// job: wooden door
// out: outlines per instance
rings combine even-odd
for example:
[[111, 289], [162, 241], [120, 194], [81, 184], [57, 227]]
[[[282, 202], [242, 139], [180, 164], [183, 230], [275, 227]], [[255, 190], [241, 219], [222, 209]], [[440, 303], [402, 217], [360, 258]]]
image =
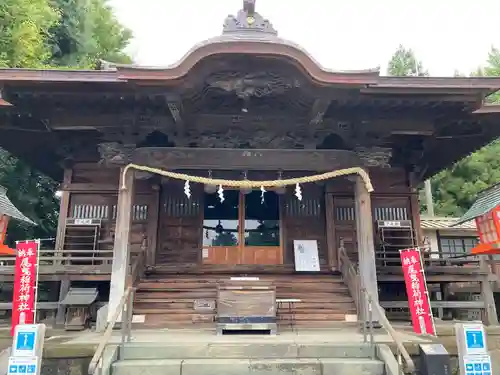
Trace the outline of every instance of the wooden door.
[[[233, 204], [237, 196], [237, 212], [233, 212], [231, 217], [236, 217], [238, 222], [231, 218], [225, 222], [231, 228], [223, 227], [222, 222], [224, 220], [219, 221], [219, 226], [218, 238], [225, 236], [223, 246], [204, 246], [203, 253], [203, 264], [250, 265], [266, 265], [283, 264], [283, 258], [281, 240], [279, 233], [279, 224], [266, 224], [264, 220], [258, 220], [251, 211], [256, 209], [256, 196], [254, 192], [250, 193], [246, 195], [238, 191], [229, 194], [229, 200], [228, 204]], [[277, 196], [273, 196], [269, 193], [268, 199], [272, 201], [273, 208], [277, 209], [276, 217], [278, 220], [267, 220], [267, 222], [279, 222], [279, 200]], [[204, 225], [204, 231], [211, 230], [211, 227]], [[272, 241], [277, 242], [274, 247]], [[265, 204], [265, 200], [260, 204]]]

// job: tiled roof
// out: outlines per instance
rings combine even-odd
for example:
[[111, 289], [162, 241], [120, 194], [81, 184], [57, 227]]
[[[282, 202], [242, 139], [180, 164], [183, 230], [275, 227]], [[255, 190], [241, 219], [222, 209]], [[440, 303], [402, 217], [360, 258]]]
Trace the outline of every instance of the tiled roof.
[[448, 230], [476, 231], [476, 226], [474, 220], [469, 221], [456, 225], [458, 218], [450, 217], [429, 217], [421, 216], [421, 221], [420, 219], [422, 229], [441, 230], [447, 229]]
[[500, 184], [496, 184], [479, 193], [477, 199], [472, 206], [456, 223], [459, 224], [468, 221], [485, 214], [500, 204]]
[[9, 199], [6, 194], [6, 189], [0, 185], [0, 215], [6, 215], [14, 219], [20, 220], [33, 225], [37, 225], [35, 223], [20, 212], [13, 204]]

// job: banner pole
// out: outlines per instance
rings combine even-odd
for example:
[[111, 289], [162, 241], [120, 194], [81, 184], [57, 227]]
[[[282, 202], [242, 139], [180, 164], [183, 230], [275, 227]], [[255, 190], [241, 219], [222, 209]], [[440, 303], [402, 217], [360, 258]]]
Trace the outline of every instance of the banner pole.
[[33, 324], [36, 324], [37, 320], [37, 304], [38, 298], [39, 280], [39, 276], [40, 248], [41, 244], [39, 239], [38, 239], [34, 241], [37, 243], [36, 258], [36, 268], [35, 289], [34, 299], [33, 320]]

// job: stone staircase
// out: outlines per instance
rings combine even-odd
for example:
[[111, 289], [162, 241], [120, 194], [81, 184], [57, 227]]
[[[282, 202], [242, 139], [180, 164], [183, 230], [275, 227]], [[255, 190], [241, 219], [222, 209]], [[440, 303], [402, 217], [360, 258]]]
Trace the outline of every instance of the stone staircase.
[[238, 342], [182, 343], [126, 343], [123, 348], [115, 348], [117, 360], [111, 364], [111, 375], [242, 375], [249, 374], [256, 375], [260, 374], [271, 375], [276, 374], [285, 375], [290, 374], [313, 375], [385, 375], [385, 363], [374, 356], [374, 348], [366, 344], [306, 343], [302, 344], [294, 343], [246, 340]]
[[[134, 304], [134, 315], [142, 315], [146, 318], [141, 326], [145, 328], [175, 328], [184, 327], [209, 328], [213, 327], [216, 314], [215, 309], [195, 309], [195, 301], [211, 302], [214, 307], [217, 296], [217, 283], [221, 280], [227, 280], [232, 276], [242, 276], [238, 273], [228, 274], [217, 273], [177, 274], [156, 271], [150, 274], [138, 283]], [[346, 286], [340, 276], [329, 273], [319, 274], [270, 274], [248, 273], [244, 276], [255, 276], [262, 280], [268, 281], [276, 285], [277, 299], [300, 299], [291, 309], [285, 304], [278, 311], [278, 317], [283, 324], [287, 324], [293, 320], [296, 327], [311, 328], [327, 327], [333, 323], [344, 322], [346, 314], [356, 314], [355, 306]]]

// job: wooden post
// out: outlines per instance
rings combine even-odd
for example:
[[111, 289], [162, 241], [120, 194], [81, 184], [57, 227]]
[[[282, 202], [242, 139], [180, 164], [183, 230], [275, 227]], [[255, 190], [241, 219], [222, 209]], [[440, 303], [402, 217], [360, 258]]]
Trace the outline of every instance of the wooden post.
[[[71, 183], [72, 177], [72, 169], [68, 168], [64, 170], [63, 187], [62, 185], [63, 190], [60, 199], [60, 205], [55, 245], [56, 252], [56, 256], [61, 256], [62, 251], [64, 246], [64, 239], [65, 235], [66, 223], [68, 217], [70, 202], [70, 193], [67, 189]], [[58, 264], [62, 261], [57, 261]]]
[[[374, 302], [378, 303], [378, 286], [376, 272], [373, 223], [370, 194], [360, 176], [356, 176], [355, 181], [355, 203], [356, 225], [357, 244], [359, 257], [359, 270], [362, 288], [369, 292]], [[372, 309], [372, 319], [378, 323], [379, 318], [376, 309]], [[365, 310], [363, 316], [368, 318], [367, 305], [363, 304]]]
[[148, 245], [145, 264], [148, 266], [154, 266], [155, 262], [158, 239], [159, 222], [160, 212], [160, 198], [160, 186], [156, 184], [152, 187], [153, 192], [152, 195], [150, 210], [151, 215], [148, 218]]
[[70, 288], [71, 283], [69, 279], [62, 279], [60, 285], [59, 295], [58, 299], [59, 303], [56, 314], [55, 322], [55, 326], [56, 328], [60, 328], [64, 326], [65, 322], [65, 318], [66, 306], [60, 304], [63, 300], [67, 294]]
[[[123, 178], [123, 167], [120, 173], [119, 190], [117, 208], [117, 214], [113, 254], [113, 258], [108, 309], [108, 324], [115, 314], [125, 290], [127, 278], [130, 267], [129, 263], [130, 255], [130, 234], [132, 218], [132, 209], [134, 190], [134, 173], [130, 170]], [[117, 321], [121, 323], [121, 313]], [[124, 180], [126, 186], [121, 186]]]
[[327, 189], [325, 189], [325, 204], [326, 226], [327, 233], [326, 234], [328, 254], [328, 264], [329, 270], [334, 271], [338, 271], [338, 252], [335, 233], [334, 204], [333, 194], [327, 192]]
[[485, 316], [484, 323], [488, 325], [498, 325], [499, 322], [498, 319], [494, 297], [493, 290], [490, 280], [492, 273], [485, 256], [479, 255], [480, 259], [480, 264], [481, 270], [489, 272], [485, 276], [484, 274], [481, 284], [481, 298], [485, 305]]

